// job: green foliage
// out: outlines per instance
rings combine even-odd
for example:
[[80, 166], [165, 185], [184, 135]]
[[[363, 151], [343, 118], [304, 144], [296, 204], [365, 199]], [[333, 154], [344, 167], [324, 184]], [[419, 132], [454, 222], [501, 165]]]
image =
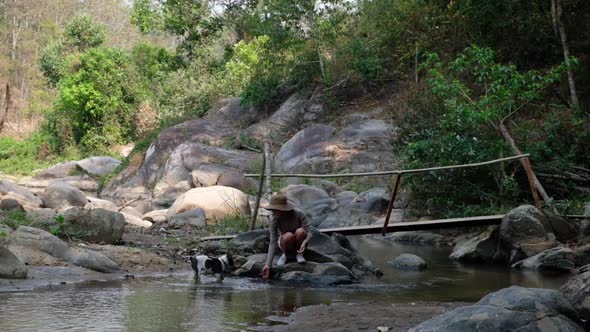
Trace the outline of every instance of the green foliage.
[[26, 212], [22, 211], [14, 210], [10, 210], [6, 211], [0, 211], [0, 223], [4, 224], [16, 230], [19, 226], [28, 226], [32, 224], [31, 220], [27, 218]]
[[47, 78], [52, 86], [56, 86], [61, 79], [66, 68], [66, 63], [64, 55], [64, 47], [61, 41], [55, 41], [48, 44], [42, 51], [40, 59], [40, 66], [44, 76]]
[[163, 30], [174, 35], [182, 37], [177, 49], [179, 53], [188, 58], [200, 55], [206, 54], [206, 48], [219, 34], [223, 26], [221, 19], [217, 16], [211, 14], [211, 8], [209, 2], [200, 0], [162, 0], [150, 1], [143, 0], [134, 2], [132, 18], [132, 22], [138, 26], [142, 32], [146, 33], [158, 30]]
[[57, 215], [54, 219], [54, 224], [50, 226], [49, 231], [52, 234], [56, 236], [61, 237], [65, 235], [65, 220], [63, 216], [61, 215]]
[[248, 216], [243, 216], [238, 214], [231, 216], [226, 216], [220, 219], [216, 220], [211, 224], [207, 224], [206, 229], [208, 233], [218, 235], [223, 235], [236, 234], [247, 231], [249, 229], [250, 221]]
[[[429, 55], [425, 66], [428, 70], [428, 81], [431, 93], [421, 94], [418, 99], [432, 99], [417, 102], [417, 106], [429, 105], [429, 110], [418, 108], [420, 123], [415, 121], [416, 113], [407, 114], [404, 120], [402, 137], [406, 137], [402, 150], [407, 168], [419, 168], [472, 163], [495, 159], [512, 153], [497, 133], [497, 127], [505, 118], [514, 114], [541, 97], [541, 93], [545, 88], [558, 80], [564, 64], [551, 69], [544, 74], [537, 71], [519, 72], [515, 66], [496, 63], [492, 50], [476, 47], [471, 47], [444, 66], [435, 55]], [[438, 214], [447, 214], [451, 211], [470, 210], [469, 206], [478, 206], [482, 209], [498, 210], [505, 206], [512, 206], [519, 200], [520, 190], [514, 173], [508, 173], [503, 165], [493, 165], [486, 168], [474, 168], [435, 172], [425, 175], [415, 175], [406, 180], [415, 196], [425, 198], [423, 202], [414, 202]]]
[[82, 54], [74, 60], [73, 70], [62, 79], [59, 86], [59, 95], [54, 112], [47, 125], [47, 129], [51, 134], [59, 139], [59, 150], [71, 143], [80, 145], [84, 151], [106, 153], [110, 145], [124, 142], [135, 137], [134, 108], [137, 102], [135, 87], [130, 79], [129, 58], [121, 50], [109, 48], [93, 48]]
[[69, 146], [65, 148], [62, 154], [58, 155], [52, 154], [50, 144], [51, 138], [46, 134], [38, 133], [22, 141], [9, 137], [0, 137], [0, 171], [7, 174], [18, 175], [32, 175], [37, 170], [43, 169], [61, 162], [81, 159], [81, 156], [75, 147]]
[[64, 40], [65, 44], [76, 49], [78, 52], [82, 52], [90, 48], [97, 47], [103, 44], [105, 40], [105, 27], [96, 23], [88, 15], [83, 15], [81, 16], [76, 16], [69, 21], [65, 28], [64, 35]]

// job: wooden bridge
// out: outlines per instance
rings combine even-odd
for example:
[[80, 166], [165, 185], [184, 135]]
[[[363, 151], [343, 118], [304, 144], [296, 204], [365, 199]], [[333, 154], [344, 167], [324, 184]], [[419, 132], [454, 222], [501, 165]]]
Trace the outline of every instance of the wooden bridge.
[[[406, 231], [413, 231], [463, 227], [472, 227], [490, 225], [496, 225], [500, 224], [504, 215], [492, 215], [490, 216], [483, 216], [460, 218], [441, 219], [437, 220], [392, 223], [387, 225], [387, 233]], [[344, 235], [353, 235], [376, 234], [382, 233], [383, 225], [364, 225], [362, 226], [355, 226], [317, 229], [320, 232], [329, 235], [336, 233]], [[201, 237], [201, 241], [231, 239], [236, 237], [236, 235], [226, 235], [222, 236]]]

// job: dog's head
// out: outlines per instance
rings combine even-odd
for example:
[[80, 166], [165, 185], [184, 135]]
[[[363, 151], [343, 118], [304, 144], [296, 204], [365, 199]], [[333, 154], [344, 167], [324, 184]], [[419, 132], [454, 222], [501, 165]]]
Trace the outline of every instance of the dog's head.
[[227, 272], [228, 272], [234, 269], [234, 262], [233, 258], [231, 254], [227, 254], [220, 256], [219, 259], [222, 263], [224, 267], [224, 271]]
[[208, 258], [210, 259], [205, 260], [205, 267], [206, 269], [210, 269], [213, 273], [218, 274], [223, 272], [223, 265], [220, 259], [215, 259]]

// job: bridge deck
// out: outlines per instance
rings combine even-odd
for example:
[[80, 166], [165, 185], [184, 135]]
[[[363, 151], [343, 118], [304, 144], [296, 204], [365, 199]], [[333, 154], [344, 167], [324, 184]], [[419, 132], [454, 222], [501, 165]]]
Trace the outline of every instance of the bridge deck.
[[[413, 231], [435, 229], [462, 227], [469, 227], [491, 225], [495, 225], [500, 224], [504, 215], [493, 215], [489, 216], [485, 216], [458, 218], [445, 219], [422, 221], [393, 223], [388, 225], [387, 232]], [[319, 229], [320, 232], [326, 234], [339, 233], [345, 235], [380, 234], [383, 227], [382, 225], [365, 225], [361, 226], [342, 227], [332, 228], [327, 228]], [[236, 235], [226, 235], [224, 236], [212, 236], [200, 238], [204, 241], [213, 240], [233, 239]]]

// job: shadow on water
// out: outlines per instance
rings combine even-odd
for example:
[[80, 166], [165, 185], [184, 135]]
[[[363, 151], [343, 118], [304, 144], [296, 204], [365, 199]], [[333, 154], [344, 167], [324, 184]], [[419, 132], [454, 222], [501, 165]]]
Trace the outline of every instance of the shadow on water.
[[[440, 301], [476, 301], [487, 293], [513, 284], [534, 287], [558, 288], [566, 277], [550, 277], [532, 273], [521, 273], [497, 266], [465, 266], [449, 260], [450, 248], [438, 248], [397, 244], [378, 238], [357, 237], [350, 240], [362, 253], [370, 258], [385, 274], [381, 279], [366, 279], [361, 284], [335, 287], [314, 288], [310, 287], [293, 287], [278, 283], [264, 283], [254, 279], [226, 278], [223, 283], [216, 283], [213, 278], [206, 278], [201, 282], [195, 281], [190, 273], [165, 277], [118, 281], [83, 283], [36, 291], [9, 293], [0, 293], [0, 331], [239, 331], [258, 324], [269, 324], [268, 315], [284, 316], [301, 306], [324, 303], [364, 301], [401, 302]], [[401, 253], [412, 253], [423, 257], [430, 265], [425, 272], [396, 272], [389, 266], [389, 262]]]

